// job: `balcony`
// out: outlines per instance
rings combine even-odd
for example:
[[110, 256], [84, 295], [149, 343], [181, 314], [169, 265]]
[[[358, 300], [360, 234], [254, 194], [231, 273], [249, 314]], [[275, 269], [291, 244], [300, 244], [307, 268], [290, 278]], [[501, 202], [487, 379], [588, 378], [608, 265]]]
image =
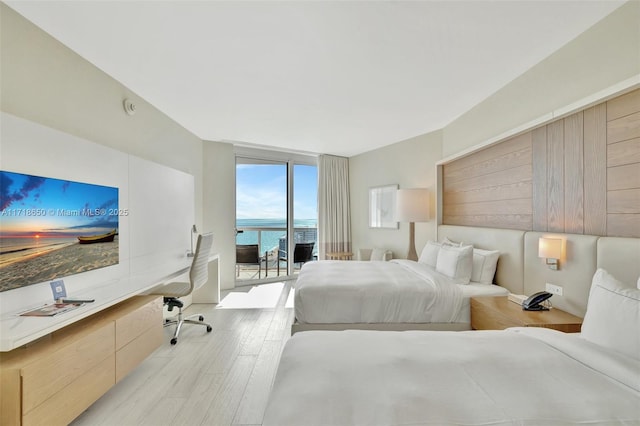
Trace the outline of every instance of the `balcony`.
[[[236, 244], [240, 245], [251, 244], [258, 244], [262, 261], [260, 268], [256, 265], [236, 265], [236, 281], [249, 281], [269, 279], [276, 277], [287, 275], [287, 262], [279, 261], [279, 257], [283, 257], [287, 247], [286, 236], [286, 228], [266, 227], [238, 227], [237, 230]], [[307, 242], [317, 242], [317, 227], [294, 227], [294, 243]], [[301, 265], [297, 264], [294, 267], [294, 274], [298, 273]], [[314, 254], [317, 259], [317, 243], [314, 247]]]

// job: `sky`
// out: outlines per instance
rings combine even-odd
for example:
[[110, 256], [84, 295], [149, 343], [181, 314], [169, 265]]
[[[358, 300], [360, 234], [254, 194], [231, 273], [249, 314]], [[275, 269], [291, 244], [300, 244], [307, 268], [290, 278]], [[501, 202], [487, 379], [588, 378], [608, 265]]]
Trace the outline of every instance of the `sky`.
[[[286, 219], [286, 164], [237, 164], [236, 169], [236, 219]], [[317, 219], [317, 166], [294, 165], [294, 219]]]
[[74, 237], [80, 235], [95, 235], [118, 227], [118, 188], [61, 180], [4, 171], [0, 171], [0, 237]]

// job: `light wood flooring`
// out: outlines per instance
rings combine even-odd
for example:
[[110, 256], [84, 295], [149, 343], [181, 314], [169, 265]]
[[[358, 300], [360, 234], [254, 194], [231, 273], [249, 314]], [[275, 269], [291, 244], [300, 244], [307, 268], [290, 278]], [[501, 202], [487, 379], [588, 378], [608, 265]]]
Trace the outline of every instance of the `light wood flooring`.
[[268, 396], [284, 344], [290, 336], [290, 329], [294, 314], [292, 308], [284, 308], [293, 281], [287, 281], [275, 309], [215, 309], [216, 305], [193, 304], [184, 313], [202, 313], [214, 329], [208, 334], [203, 326], [185, 325], [181, 331], [177, 345], [170, 345], [173, 328], [165, 328], [165, 343], [139, 366], [74, 421], [73, 426], [98, 425], [112, 426], [165, 425], [203, 425], [220, 426], [261, 424]]

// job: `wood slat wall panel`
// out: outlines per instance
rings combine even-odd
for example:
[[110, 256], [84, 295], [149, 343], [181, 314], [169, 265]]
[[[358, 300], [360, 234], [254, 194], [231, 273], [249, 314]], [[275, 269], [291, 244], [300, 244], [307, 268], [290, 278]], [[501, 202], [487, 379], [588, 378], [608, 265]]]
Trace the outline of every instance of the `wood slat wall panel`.
[[584, 201], [583, 196], [584, 192], [583, 153], [583, 113], [580, 112], [564, 119], [564, 228], [564, 232], [579, 234], [584, 234]]
[[521, 150], [512, 152], [478, 163], [456, 170], [447, 172], [447, 179], [449, 183], [456, 182], [462, 180], [479, 177], [504, 170], [507, 163], [510, 167], [514, 167], [531, 164], [531, 145]]
[[613, 144], [607, 146], [607, 166], [611, 167], [640, 162], [640, 138], [636, 138], [634, 139]]
[[598, 235], [640, 237], [640, 89], [632, 92], [556, 121], [444, 165], [442, 169], [443, 183], [443, 223], [472, 226], [488, 226], [501, 228]]
[[524, 230], [531, 229], [532, 220], [532, 216], [522, 215], [479, 215], [475, 216], [449, 216], [446, 224], [455, 225], [483, 227]]
[[547, 215], [547, 211], [548, 207], [547, 202], [547, 128], [545, 126], [532, 130], [532, 170], [533, 174], [532, 179], [532, 186], [533, 230], [544, 232], [548, 230]]
[[631, 237], [640, 237], [640, 90], [635, 91], [607, 102], [607, 228], [607, 234], [612, 236]]
[[607, 214], [607, 232], [608, 236], [627, 237], [640, 237], [640, 214]]
[[640, 105], [640, 89], [639, 89], [629, 93], [618, 97], [606, 102], [607, 116], [607, 121], [612, 121], [625, 116], [638, 112], [638, 105]]
[[512, 152], [519, 151], [527, 147], [530, 143], [530, 136], [524, 134], [509, 139], [487, 148], [456, 160], [446, 165], [450, 172], [451, 172], [477, 164]]
[[607, 181], [607, 169], [605, 160], [607, 153], [606, 133], [607, 123], [607, 103], [602, 103], [584, 111], [584, 233], [591, 235], [607, 235], [606, 226], [607, 222], [606, 209]]
[[608, 213], [612, 214], [619, 213], [627, 213], [640, 214], [640, 189], [628, 189], [626, 190], [608, 191], [607, 199]]
[[609, 144], [640, 137], [640, 112], [638, 112], [633, 114], [625, 116], [615, 120], [608, 122], [607, 135], [607, 141]]
[[547, 125], [547, 186], [548, 206], [547, 215], [548, 231], [555, 232], [564, 232], [564, 126], [563, 119]]
[[479, 202], [495, 200], [505, 200], [523, 198], [531, 198], [533, 185], [531, 181], [524, 181], [515, 183], [471, 190], [467, 191], [444, 191], [443, 205]]
[[491, 215], [500, 212], [500, 214], [515, 215], [531, 215], [531, 200], [524, 198], [526, 199], [521, 199], [494, 201], [448, 205], [444, 206], [444, 214], [454, 216], [464, 216]]
[[628, 189], [640, 188], [640, 163], [631, 164], [622, 166], [612, 167], [608, 169], [607, 184], [607, 190], [612, 191]]
[[443, 179], [445, 191], [468, 191], [477, 189], [493, 187], [506, 184], [514, 184], [531, 180], [531, 164], [510, 168], [497, 172], [491, 173], [480, 178], [476, 177], [449, 183], [446, 174]]

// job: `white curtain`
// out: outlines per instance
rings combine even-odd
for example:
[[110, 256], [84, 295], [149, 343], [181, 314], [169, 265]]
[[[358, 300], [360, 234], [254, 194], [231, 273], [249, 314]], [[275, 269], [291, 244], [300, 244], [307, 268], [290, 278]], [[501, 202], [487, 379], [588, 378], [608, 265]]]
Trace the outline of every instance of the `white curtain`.
[[319, 259], [326, 259], [326, 252], [351, 252], [350, 206], [349, 185], [349, 171], [347, 158], [325, 155], [321, 155], [318, 162], [318, 194], [319, 228], [318, 240], [319, 244]]

